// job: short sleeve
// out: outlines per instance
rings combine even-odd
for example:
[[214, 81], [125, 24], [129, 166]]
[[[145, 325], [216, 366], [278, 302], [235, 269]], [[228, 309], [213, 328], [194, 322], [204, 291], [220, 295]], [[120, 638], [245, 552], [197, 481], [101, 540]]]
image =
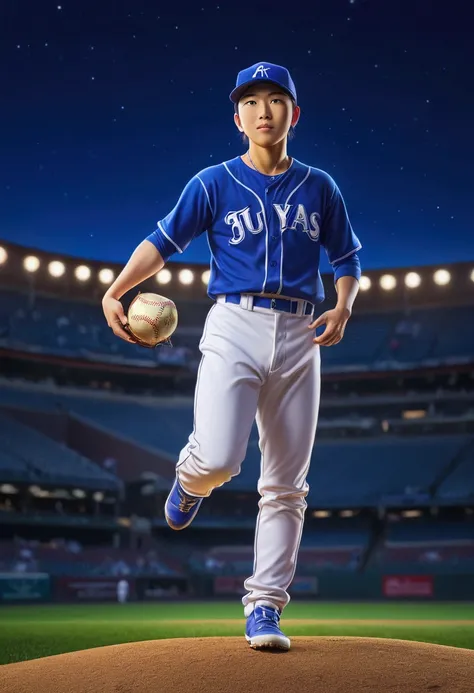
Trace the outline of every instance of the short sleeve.
[[321, 237], [321, 243], [324, 247], [331, 265], [347, 258], [352, 254], [361, 249], [362, 245], [353, 230], [349, 219], [345, 203], [338, 186], [332, 180], [332, 193], [326, 208], [322, 222]]
[[157, 223], [157, 229], [145, 239], [156, 245], [165, 263], [176, 252], [183, 253], [192, 240], [211, 227], [213, 216], [208, 192], [201, 178], [197, 174], [187, 184], [183, 190], [176, 205], [171, 212]]

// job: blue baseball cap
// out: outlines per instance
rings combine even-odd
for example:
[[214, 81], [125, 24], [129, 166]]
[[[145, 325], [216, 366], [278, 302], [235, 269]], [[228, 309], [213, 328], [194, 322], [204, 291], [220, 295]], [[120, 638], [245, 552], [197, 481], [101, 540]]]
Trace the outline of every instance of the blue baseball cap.
[[288, 70], [282, 66], [266, 62], [257, 63], [239, 72], [237, 76], [236, 85], [229, 98], [235, 105], [239, 100], [248, 87], [255, 83], [266, 82], [270, 82], [276, 84], [289, 94], [296, 103], [297, 101], [296, 88]]

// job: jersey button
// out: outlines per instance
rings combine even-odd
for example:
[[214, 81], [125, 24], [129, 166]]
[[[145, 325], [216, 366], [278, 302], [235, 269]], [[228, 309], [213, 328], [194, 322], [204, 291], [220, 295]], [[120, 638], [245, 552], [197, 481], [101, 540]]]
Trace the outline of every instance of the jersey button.
[[277, 266], [277, 262], [275, 261], [271, 261], [270, 265], [272, 266], [270, 267], [275, 267]]
[[272, 235], [272, 239], [274, 240], [278, 240], [278, 236], [276, 235]]

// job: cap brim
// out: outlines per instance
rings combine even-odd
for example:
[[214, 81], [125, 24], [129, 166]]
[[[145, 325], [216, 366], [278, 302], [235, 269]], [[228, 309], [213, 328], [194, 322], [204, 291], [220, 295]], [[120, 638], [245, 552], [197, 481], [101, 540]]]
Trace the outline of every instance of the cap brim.
[[292, 98], [294, 98], [287, 88], [277, 81], [266, 79], [252, 79], [236, 88], [230, 93], [229, 97], [231, 101], [235, 104], [239, 101], [245, 92], [250, 87], [255, 84], [260, 83], [274, 84], [278, 86], [285, 93]]

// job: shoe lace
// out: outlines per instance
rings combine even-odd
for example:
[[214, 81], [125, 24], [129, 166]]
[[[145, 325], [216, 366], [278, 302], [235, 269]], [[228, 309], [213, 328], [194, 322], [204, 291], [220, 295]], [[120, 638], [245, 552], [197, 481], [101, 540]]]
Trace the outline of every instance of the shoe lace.
[[258, 621], [264, 620], [274, 622], [278, 627], [280, 619], [278, 612], [272, 609], [264, 607], [260, 607], [261, 610], [259, 616]]
[[183, 493], [179, 489], [179, 495], [180, 499], [179, 506], [179, 510], [184, 513], [189, 512], [195, 506], [199, 499], [195, 497], [189, 496]]

